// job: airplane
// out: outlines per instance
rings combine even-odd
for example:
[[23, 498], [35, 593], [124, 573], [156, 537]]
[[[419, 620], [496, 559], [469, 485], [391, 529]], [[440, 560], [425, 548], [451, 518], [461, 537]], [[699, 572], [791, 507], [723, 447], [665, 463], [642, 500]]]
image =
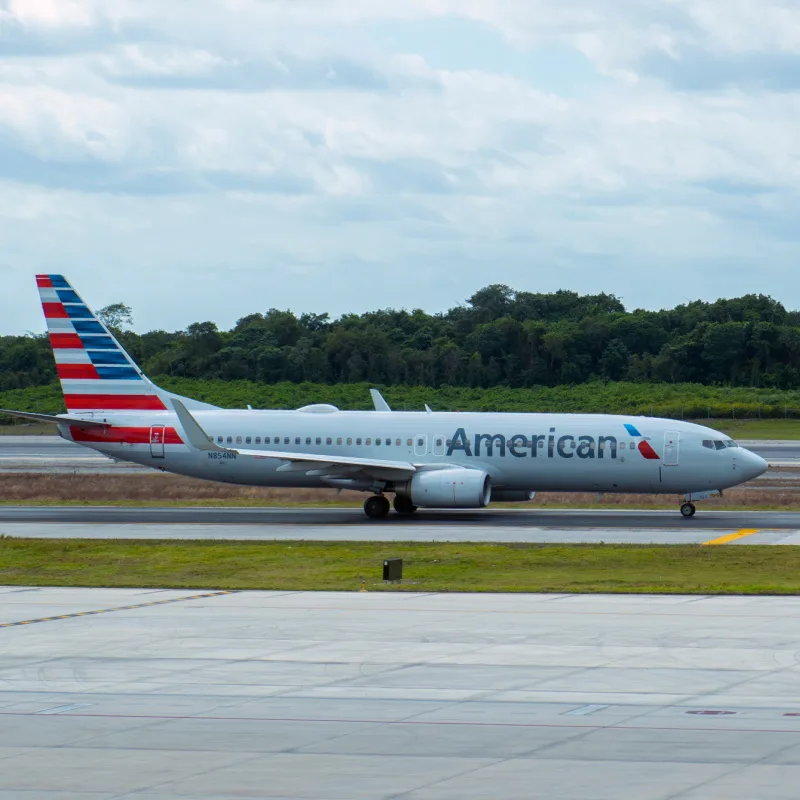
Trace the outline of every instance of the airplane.
[[114, 458], [200, 479], [266, 487], [329, 487], [366, 492], [364, 511], [370, 519], [384, 519], [390, 511], [389, 494], [398, 515], [411, 515], [418, 509], [480, 509], [492, 502], [528, 502], [536, 491], [671, 494], [681, 495], [680, 513], [686, 518], [695, 515], [695, 502], [762, 475], [768, 465], [763, 459], [716, 430], [688, 422], [657, 418], [599, 414], [458, 412], [424, 411], [392, 411], [379, 394], [372, 393], [377, 411], [343, 411], [330, 404], [313, 404], [294, 410], [227, 410], [166, 391], [151, 382], [63, 276], [47, 273], [36, 277], [67, 412], [55, 415], [9, 410], [1, 412], [18, 418], [55, 423], [64, 438]]

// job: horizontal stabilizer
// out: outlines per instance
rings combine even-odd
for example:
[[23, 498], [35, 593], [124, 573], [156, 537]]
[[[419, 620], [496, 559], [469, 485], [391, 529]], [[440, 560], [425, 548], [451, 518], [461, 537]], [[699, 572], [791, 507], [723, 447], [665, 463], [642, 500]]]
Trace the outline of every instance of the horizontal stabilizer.
[[25, 419], [32, 421], [59, 424], [67, 424], [83, 428], [87, 428], [108, 427], [108, 423], [67, 416], [59, 416], [28, 412], [0, 409], [0, 414], [4, 414], [10, 416]]

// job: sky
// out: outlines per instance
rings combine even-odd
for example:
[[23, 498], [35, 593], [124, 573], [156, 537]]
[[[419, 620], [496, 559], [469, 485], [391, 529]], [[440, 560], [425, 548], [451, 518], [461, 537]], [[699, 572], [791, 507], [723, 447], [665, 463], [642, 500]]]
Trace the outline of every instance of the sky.
[[391, 307], [445, 311], [492, 282], [527, 291], [610, 292], [630, 307], [663, 308], [691, 300], [764, 293], [800, 309], [800, 2], [789, 0], [296, 0], [0, 0], [0, 334], [44, 330], [33, 278], [37, 272], [65, 274], [95, 309], [119, 300], [132, 306], [136, 330], [179, 329], [195, 321], [213, 320], [226, 329], [247, 314], [275, 307], [333, 315]]

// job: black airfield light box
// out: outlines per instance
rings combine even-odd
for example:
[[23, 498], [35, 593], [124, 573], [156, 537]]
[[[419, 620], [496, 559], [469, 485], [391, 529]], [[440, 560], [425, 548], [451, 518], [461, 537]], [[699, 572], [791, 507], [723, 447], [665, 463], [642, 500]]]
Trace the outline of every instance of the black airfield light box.
[[383, 562], [383, 581], [398, 581], [402, 579], [402, 559], [388, 559]]

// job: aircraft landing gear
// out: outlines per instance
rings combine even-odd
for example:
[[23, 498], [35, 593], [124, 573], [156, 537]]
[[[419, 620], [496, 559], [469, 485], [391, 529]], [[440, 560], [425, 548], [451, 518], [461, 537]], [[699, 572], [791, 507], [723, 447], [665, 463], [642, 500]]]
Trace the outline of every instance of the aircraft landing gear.
[[400, 515], [405, 516], [413, 514], [418, 508], [411, 502], [410, 498], [403, 496], [395, 495], [393, 505], [396, 512]]
[[686, 518], [694, 516], [696, 512], [696, 508], [694, 504], [690, 502], [686, 502], [680, 506], [680, 510], [681, 514]]
[[377, 519], [385, 517], [389, 512], [390, 508], [390, 504], [387, 498], [382, 495], [373, 495], [366, 500], [364, 504], [364, 510], [367, 516], [372, 519]]

